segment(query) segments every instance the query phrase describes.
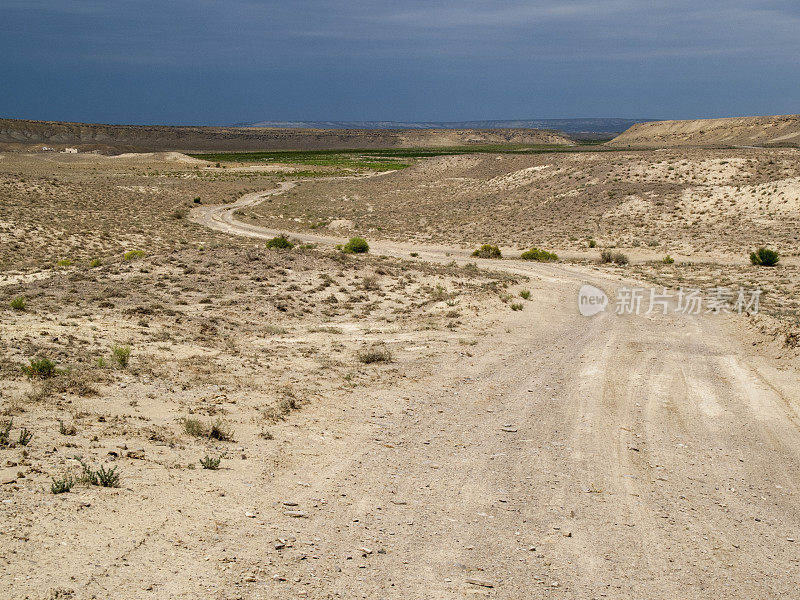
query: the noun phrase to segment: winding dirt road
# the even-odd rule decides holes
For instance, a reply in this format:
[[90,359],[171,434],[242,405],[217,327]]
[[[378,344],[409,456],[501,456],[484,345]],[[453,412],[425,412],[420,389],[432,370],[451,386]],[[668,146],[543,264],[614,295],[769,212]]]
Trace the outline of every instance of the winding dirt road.
[[[259,515],[279,529],[278,543],[272,530],[256,530],[245,520],[226,534],[237,543],[238,567],[230,572],[230,586],[240,585],[243,570],[266,563],[271,579],[238,587],[239,597],[377,598],[432,599],[486,595],[502,598],[761,599],[799,597],[800,563],[800,380],[795,369],[755,353],[736,317],[664,315],[619,316],[610,311],[588,319],[577,313],[576,292],[587,281],[612,293],[623,282],[586,268],[495,260],[491,267],[528,274],[534,300],[523,311],[498,314],[498,324],[457,360],[435,365],[434,376],[387,391],[357,391],[348,405],[322,404],[303,409],[284,464],[259,496]],[[231,205],[198,207],[191,217],[198,223],[232,234],[266,239],[278,232],[235,221],[234,211],[291,188],[290,182],[273,191],[250,195]],[[463,250],[413,247],[422,260],[468,260]],[[409,249],[401,244],[375,242],[373,251],[407,257]],[[292,234],[317,244],[340,242],[323,236]]]

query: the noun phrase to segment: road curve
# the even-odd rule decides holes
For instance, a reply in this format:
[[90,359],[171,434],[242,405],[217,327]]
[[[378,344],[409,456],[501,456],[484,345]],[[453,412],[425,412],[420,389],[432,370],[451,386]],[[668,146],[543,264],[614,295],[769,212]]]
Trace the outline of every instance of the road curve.
[[[455,599],[478,594],[502,598],[723,599],[796,597],[800,584],[800,382],[797,373],[755,354],[733,317],[666,315],[619,316],[612,312],[585,319],[576,312],[575,293],[582,282],[594,283],[612,293],[619,280],[579,267],[494,260],[492,267],[528,273],[534,300],[523,311],[498,314],[499,326],[487,332],[471,351],[437,365],[433,376],[388,390],[359,391],[358,411],[310,405],[302,415],[310,423],[332,423],[336,436],[297,436],[284,469],[275,474],[258,507],[264,520],[275,522],[279,537],[297,539],[295,547],[270,554],[270,569],[280,583],[265,587],[266,597]],[[248,195],[232,205],[197,207],[191,218],[218,231],[258,238],[274,237],[277,231],[236,222],[235,211],[293,187],[288,181],[274,190]],[[226,533],[232,543],[247,538],[249,543],[237,547],[238,562],[261,564],[276,535],[243,527]],[[463,250],[413,247],[421,260],[471,260]],[[280,506],[288,489],[299,504],[315,507],[305,519],[288,519]],[[409,246],[375,241],[375,252],[408,257]],[[300,233],[297,238],[326,245],[342,240]],[[230,584],[241,580],[241,573],[231,570]],[[311,540],[313,550],[305,551],[300,540]]]

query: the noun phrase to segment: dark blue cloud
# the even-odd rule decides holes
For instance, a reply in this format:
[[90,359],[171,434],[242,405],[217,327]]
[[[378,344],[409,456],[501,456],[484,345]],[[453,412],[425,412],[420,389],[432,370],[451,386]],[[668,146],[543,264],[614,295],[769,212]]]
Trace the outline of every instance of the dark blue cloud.
[[600,116],[685,117],[740,114],[797,112],[800,90],[794,83],[800,74],[800,5],[793,1],[730,0],[650,2],[627,0],[542,2],[377,0],[268,2],[249,0],[195,0],[100,2],[93,0],[6,0],[0,3],[3,16],[0,116],[116,122],[226,123],[244,120],[285,119],[371,119],[446,120],[493,118]]

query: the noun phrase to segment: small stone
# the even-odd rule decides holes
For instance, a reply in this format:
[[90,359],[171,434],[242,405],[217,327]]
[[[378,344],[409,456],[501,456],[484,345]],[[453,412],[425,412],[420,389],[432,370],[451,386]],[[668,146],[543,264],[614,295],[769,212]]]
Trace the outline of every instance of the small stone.
[[250,512],[246,512],[245,515],[248,518],[254,518],[256,517],[255,513]]
[[467,578],[465,583],[469,584],[482,587],[493,588],[494,584],[490,581],[472,578]]
[[298,511],[285,511],[284,515],[296,518],[307,518],[308,516],[306,512],[297,510]]

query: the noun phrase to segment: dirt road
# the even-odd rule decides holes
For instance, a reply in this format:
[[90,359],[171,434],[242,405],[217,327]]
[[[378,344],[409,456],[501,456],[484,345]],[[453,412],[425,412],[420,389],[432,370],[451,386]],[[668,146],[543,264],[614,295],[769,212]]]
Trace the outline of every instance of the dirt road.
[[[523,311],[498,314],[499,325],[453,361],[434,366],[436,375],[386,391],[355,390],[346,404],[331,402],[310,406],[294,417],[292,439],[267,485],[250,492],[256,521],[242,517],[226,528],[214,550],[236,555],[219,583],[225,598],[461,598],[478,594],[504,598],[795,598],[800,579],[800,387],[796,370],[755,354],[734,317],[658,315],[580,317],[576,308],[578,286],[587,281],[612,292],[621,283],[585,268],[494,261],[491,266],[529,274],[533,299]],[[192,217],[198,222],[234,234],[268,238],[276,233],[234,221],[232,211],[264,196],[262,192],[225,207],[199,207]],[[466,259],[458,250],[415,249],[423,260]],[[408,255],[402,244],[375,244],[374,252]],[[330,237],[298,235],[312,242],[331,243]]]

